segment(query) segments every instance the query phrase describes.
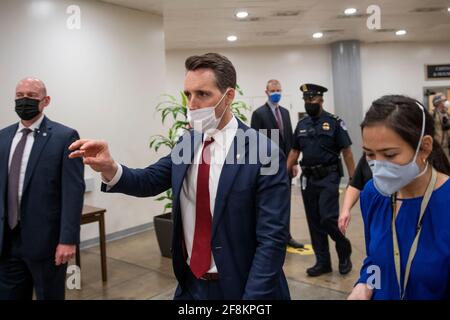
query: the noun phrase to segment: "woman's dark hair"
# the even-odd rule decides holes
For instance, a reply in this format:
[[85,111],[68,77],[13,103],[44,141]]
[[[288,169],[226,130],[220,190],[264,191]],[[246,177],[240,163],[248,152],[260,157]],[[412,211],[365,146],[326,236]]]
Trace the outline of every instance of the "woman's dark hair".
[[[409,97],[398,95],[387,95],[373,102],[372,105],[366,114],[364,120],[361,125],[361,129],[378,124],[382,124],[394,131],[415,150],[419,142],[421,134],[423,118],[422,111],[417,104],[420,102]],[[450,175],[450,164],[440,144],[434,139],[435,135],[435,128],[433,118],[425,108],[425,135],[433,136],[433,149],[428,160],[431,165],[438,171]]]

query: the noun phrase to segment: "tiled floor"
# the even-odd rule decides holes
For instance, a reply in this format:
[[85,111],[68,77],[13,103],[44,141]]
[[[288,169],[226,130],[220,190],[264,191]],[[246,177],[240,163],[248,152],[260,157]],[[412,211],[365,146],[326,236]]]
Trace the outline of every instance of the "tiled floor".
[[[67,290],[67,299],[172,299],[177,282],[173,274],[171,260],[161,257],[157,243],[155,234],[153,230],[113,242],[107,243],[108,269],[108,282],[103,284],[101,278],[99,248],[95,247],[83,250],[81,254],[82,268],[82,290]],[[316,278],[310,278],[305,273],[306,268],[314,264],[315,260],[313,255],[307,256],[288,252],[284,268],[289,283],[292,299],[345,299],[356,281],[365,251],[362,221],[358,204],[354,209],[351,223],[347,234],[353,245],[353,253],[352,257],[354,268],[350,274],[342,277],[337,270],[337,258],[333,243],[330,238],[330,245],[334,269],[333,273]],[[291,232],[296,239],[306,243],[310,243],[306,219],[298,188],[293,188],[292,204]]]

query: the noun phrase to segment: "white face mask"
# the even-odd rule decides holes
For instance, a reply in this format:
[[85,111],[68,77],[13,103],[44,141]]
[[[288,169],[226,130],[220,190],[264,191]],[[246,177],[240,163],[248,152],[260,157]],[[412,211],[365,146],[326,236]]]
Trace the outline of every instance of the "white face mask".
[[225,114],[227,108],[225,108],[220,118],[216,118],[215,110],[221,103],[225,97],[228,91],[228,89],[220,100],[215,106],[196,109],[197,110],[191,110],[188,107],[187,114],[187,118],[190,124],[194,130],[199,132],[204,133],[209,130],[213,130],[217,128]]
[[423,113],[423,118],[421,136],[413,160],[409,163],[405,165],[400,165],[384,160],[369,160],[368,163],[373,174],[374,186],[383,196],[390,196],[397,192],[417,178],[423,175],[426,171],[429,163],[421,173],[416,161],[425,131],[425,112],[422,106],[418,104]]
[[447,100],[446,102],[445,100],[444,107],[448,109],[450,106],[450,101]]

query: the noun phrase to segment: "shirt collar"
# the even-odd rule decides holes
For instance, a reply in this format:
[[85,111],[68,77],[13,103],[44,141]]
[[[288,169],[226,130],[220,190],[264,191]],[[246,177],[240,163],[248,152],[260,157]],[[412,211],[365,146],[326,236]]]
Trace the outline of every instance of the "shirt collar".
[[236,130],[238,129],[238,122],[235,116],[233,115],[232,119],[228,122],[226,126],[221,130],[215,130],[212,135],[206,134],[204,136],[204,140],[208,140],[209,138],[213,138],[216,143],[221,147],[226,147],[234,138],[236,134]]
[[[44,114],[42,114],[40,118],[36,121],[29,127],[27,128],[33,131],[39,129],[42,123],[44,118]],[[24,129],[26,128],[23,124],[21,120],[19,123],[18,132],[20,132]]]
[[279,104],[275,104],[273,103],[269,100],[268,99],[267,103],[270,107],[272,110],[273,111],[275,112],[276,108],[280,107],[279,106]]

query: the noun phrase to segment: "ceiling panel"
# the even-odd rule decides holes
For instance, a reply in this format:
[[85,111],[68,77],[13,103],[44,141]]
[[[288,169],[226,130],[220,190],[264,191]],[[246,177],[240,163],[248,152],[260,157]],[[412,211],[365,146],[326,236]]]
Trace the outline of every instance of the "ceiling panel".
[[[166,47],[170,49],[213,48],[249,46],[311,45],[332,43],[341,40],[358,40],[369,43],[377,42],[408,41],[422,42],[431,41],[450,41],[450,12],[446,11],[450,4],[449,0],[376,0],[381,9],[382,29],[386,29],[390,32],[372,31],[366,27],[367,16],[366,11],[368,6],[374,3],[373,0],[159,0],[103,0],[108,2],[161,15],[164,19]],[[348,7],[358,8],[359,17],[343,17],[343,11]],[[250,15],[246,20],[240,21],[234,15],[240,9],[246,9]],[[393,30],[404,29],[409,33],[402,37],[395,36]],[[324,32],[324,38],[317,40],[312,38],[312,34],[318,31]],[[238,36],[238,41],[231,43],[226,42],[226,37],[232,34]]]

